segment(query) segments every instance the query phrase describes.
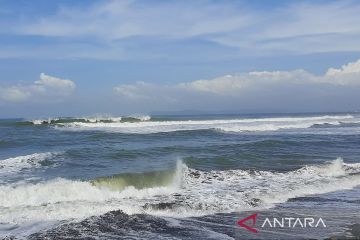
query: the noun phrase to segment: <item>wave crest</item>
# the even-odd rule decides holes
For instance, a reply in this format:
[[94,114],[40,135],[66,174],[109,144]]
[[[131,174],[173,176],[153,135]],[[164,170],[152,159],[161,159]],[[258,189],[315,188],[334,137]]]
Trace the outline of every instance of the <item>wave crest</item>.
[[14,157],[2,160],[0,160],[0,174],[8,174],[18,172],[24,169],[35,168],[41,167],[41,166],[45,165],[46,161],[47,161],[53,157],[60,154],[61,153],[55,152],[47,152],[43,153],[36,153],[28,155]]
[[111,210],[120,209],[129,214],[145,212],[158,215],[177,216],[192,216],[208,214],[219,212],[229,212],[245,210],[256,208],[268,208],[277,203],[284,202],[291,198],[352,188],[360,184],[360,164],[344,164],[341,158],[322,165],[306,166],[297,170],[283,173],[279,172],[242,170],[212,171],[207,172],[190,168],[180,161],[175,171],[152,173],[125,175],[119,175],[115,177],[99,178],[89,182],[63,179],[57,179],[36,184],[27,184],[12,186],[0,186],[0,207],[6,209],[6,213],[0,216],[0,222],[24,221],[30,218],[39,220],[80,218],[104,213]]
[[112,190],[116,190],[118,191],[123,190],[127,187],[131,186],[137,189],[151,188],[152,187],[167,186],[173,183],[175,179],[175,171],[170,170],[168,171],[159,171],[140,173],[127,173],[104,177],[99,177],[91,181],[92,185],[102,188],[107,188]]
[[263,118],[249,119],[233,119],[211,120],[191,120],[153,121],[141,121],[133,122],[129,121],[123,122],[99,122],[95,123],[83,122],[59,123],[60,129],[67,130],[96,130],[126,133],[130,133],[145,134],[166,132],[183,131],[206,130],[213,129],[225,132],[252,132],[275,131],[285,129],[304,129],[323,124],[339,125],[344,122],[346,123],[357,122],[359,120],[350,115],[332,116],[324,115],[326,116],[310,117]]
[[34,125],[49,125],[73,123],[111,123],[130,122],[149,121],[151,118],[151,116],[145,115],[133,115],[129,116],[120,116],[116,117],[110,116],[106,116],[84,117],[78,117],[58,118],[36,119],[28,121],[23,122],[25,123],[30,123]]

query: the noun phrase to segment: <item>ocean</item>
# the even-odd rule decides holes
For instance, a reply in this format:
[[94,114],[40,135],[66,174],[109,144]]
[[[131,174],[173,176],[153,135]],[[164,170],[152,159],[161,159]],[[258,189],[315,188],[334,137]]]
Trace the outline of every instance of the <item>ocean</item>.
[[[293,239],[360,238],[360,113],[312,113],[308,114],[253,114],[149,116],[134,115],[130,116],[62,117],[43,119],[0,119],[0,238],[39,239]],[[298,218],[301,223],[305,218],[322,219],[324,224],[317,226],[291,225],[261,226],[266,217],[270,219]],[[245,222],[255,232],[240,226],[237,221],[256,214],[257,222]]]

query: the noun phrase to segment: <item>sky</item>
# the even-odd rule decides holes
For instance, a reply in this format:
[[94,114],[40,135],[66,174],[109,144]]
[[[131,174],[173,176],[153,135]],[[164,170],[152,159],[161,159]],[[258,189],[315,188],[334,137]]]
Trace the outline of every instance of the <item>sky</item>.
[[337,1],[329,0],[304,1],[298,0],[239,1],[201,0],[190,1],[140,0],[97,1],[83,0],[74,1],[66,0],[53,1],[43,0],[0,0],[0,118],[21,117],[87,116],[103,114],[114,115],[185,112],[214,113],[248,113],[335,112],[360,111],[360,1],[348,0]]

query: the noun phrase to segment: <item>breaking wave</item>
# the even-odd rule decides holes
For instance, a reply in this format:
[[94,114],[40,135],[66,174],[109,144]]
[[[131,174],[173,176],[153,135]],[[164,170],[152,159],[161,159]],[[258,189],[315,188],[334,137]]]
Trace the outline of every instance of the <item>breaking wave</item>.
[[207,172],[190,168],[181,162],[177,164],[176,170],[138,174],[126,174],[100,178],[89,181],[68,180],[60,178],[35,184],[23,184],[0,186],[0,208],[3,212],[0,216],[0,222],[7,223],[17,223],[27,221],[35,221],[77,219],[100,214],[113,210],[121,209],[127,214],[146,213],[157,215],[182,217],[202,215],[223,212],[233,212],[257,208],[268,208],[292,198],[352,188],[360,184],[360,164],[346,164],[340,158],[326,164],[320,165],[306,166],[295,171],[283,172],[240,170],[212,171]]
[[145,115],[133,115],[129,116],[121,117],[103,116],[87,117],[70,118],[72,117],[66,118],[54,118],[40,119],[36,119],[28,121],[22,122],[25,123],[29,123],[35,125],[42,125],[55,124],[76,123],[111,123],[130,122],[149,121],[151,118],[151,116]]
[[121,174],[105,177],[99,177],[91,181],[92,184],[99,187],[105,187],[112,190],[122,190],[129,186],[133,186],[137,189],[141,189],[162,186],[166,186],[173,181],[174,173],[173,169],[168,171],[157,171],[142,173],[129,173]]
[[2,160],[0,160],[0,175],[15,173],[25,169],[33,168],[37,168],[46,165],[48,165],[48,161],[55,156],[60,154],[61,153],[53,152],[47,152],[43,153],[36,153],[28,155],[14,157]]
[[309,117],[295,117],[273,118],[233,119],[211,120],[192,120],[154,121],[143,121],[133,122],[129,121],[123,122],[95,122],[97,123],[75,121],[68,123],[60,123],[56,125],[58,129],[69,130],[96,130],[117,132],[124,133],[132,133],[143,134],[167,132],[199,130],[207,130],[211,129],[226,132],[238,132],[275,131],[285,129],[305,129],[324,124],[332,125],[335,126],[347,123],[359,123],[359,119],[351,115],[332,116],[326,115],[325,116]]

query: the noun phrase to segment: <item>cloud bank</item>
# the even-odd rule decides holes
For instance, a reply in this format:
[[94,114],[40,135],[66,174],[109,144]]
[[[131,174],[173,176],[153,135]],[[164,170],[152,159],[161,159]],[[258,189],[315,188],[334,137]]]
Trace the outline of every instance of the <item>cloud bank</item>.
[[76,87],[75,83],[71,80],[63,79],[47,75],[45,73],[41,73],[39,79],[32,84],[28,85],[22,85],[20,84],[12,86],[4,87],[0,87],[0,99],[7,102],[15,102],[15,103],[31,101],[39,101],[43,100],[52,101],[57,101],[69,96],[73,93]]
[[[59,103],[50,110],[58,115],[67,113],[71,110],[71,115],[102,113],[122,114],[159,112],[170,112],[188,110],[217,113],[228,112],[296,112],[353,111],[360,110],[360,59],[336,68],[329,68],[322,74],[314,74],[302,69],[297,69],[290,71],[254,71],[222,76],[211,79],[203,79],[186,82],[173,83],[170,78],[168,83],[161,84],[141,81],[127,84],[119,84],[105,91],[98,89],[90,94],[82,95],[81,90],[76,98],[70,98],[77,87],[73,81],[50,76],[42,73],[39,79],[31,84],[19,84],[0,88],[0,104],[19,115],[27,111],[27,108],[21,106],[30,106],[34,109],[43,106],[40,112],[47,115],[50,108],[42,103]],[[71,106],[63,104],[68,97],[71,101]],[[31,105],[25,105],[21,103],[31,103]],[[59,109],[60,105],[62,109],[60,114]]]
[[142,82],[130,85],[119,85],[114,88],[115,94],[123,101],[134,104],[143,105],[154,109],[154,107],[165,108],[168,106],[182,106],[184,110],[194,108],[201,109],[207,108],[234,109],[267,109],[302,108],[314,106],[318,108],[322,106],[327,110],[326,104],[335,101],[335,105],[340,108],[342,106],[343,110],[347,109],[343,102],[351,102],[349,106],[353,107],[357,105],[353,98],[359,98],[356,94],[360,89],[360,59],[358,61],[346,64],[339,68],[330,68],[322,75],[316,75],[301,69],[290,71],[255,71],[241,74],[227,75],[212,79],[179,83],[172,85],[158,85]]

